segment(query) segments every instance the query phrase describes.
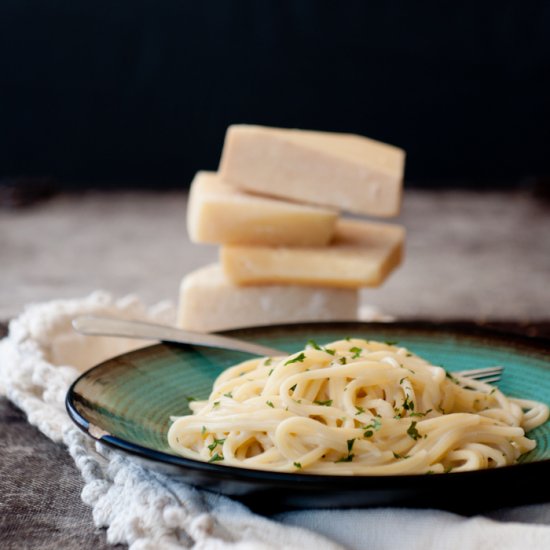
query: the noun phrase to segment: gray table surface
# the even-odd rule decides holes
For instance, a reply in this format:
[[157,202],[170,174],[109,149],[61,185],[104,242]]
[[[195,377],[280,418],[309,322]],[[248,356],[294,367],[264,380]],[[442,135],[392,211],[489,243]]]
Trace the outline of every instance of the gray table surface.
[[[366,291],[363,299],[402,319],[471,319],[499,328],[536,336],[550,336],[550,207],[523,192],[511,193],[431,192],[419,191],[407,193],[403,215],[398,219],[409,229],[406,264],[380,289]],[[84,295],[100,287],[120,296],[133,291],[150,303],[169,298],[175,301],[179,280],[183,274],[215,259],[216,248],[190,245],[185,233],[185,195],[181,193],[145,194],[136,193],[94,194],[61,196],[23,211],[0,211],[0,320],[15,316],[27,302]],[[81,479],[67,452],[26,423],[23,413],[5,399],[0,399],[0,548],[107,548],[105,533],[93,526],[90,509],[80,502]],[[0,323],[0,337],[7,328]]]
[[[478,193],[463,191],[434,192],[411,190],[405,193],[402,215],[396,220],[408,229],[406,260],[381,288],[364,291],[364,300],[399,318],[442,318],[535,320],[548,318],[550,309],[550,204],[533,198],[527,191]],[[118,296],[134,292],[149,304],[166,299],[176,300],[179,281],[184,274],[217,259],[217,247],[193,245],[188,240],[185,227],[186,194],[174,193],[90,193],[82,195],[61,195],[49,201],[18,211],[0,211],[0,320],[14,317],[27,302],[85,295],[99,287]]]

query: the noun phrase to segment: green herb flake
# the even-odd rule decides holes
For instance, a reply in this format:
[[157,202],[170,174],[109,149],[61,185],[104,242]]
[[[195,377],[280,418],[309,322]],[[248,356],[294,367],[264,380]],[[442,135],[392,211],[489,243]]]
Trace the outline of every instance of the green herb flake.
[[220,405],[220,401],[217,401],[213,403],[213,408],[215,408],[219,406]]
[[208,444],[208,448],[211,452],[219,445],[223,445],[224,441],[225,443],[225,438],[221,439],[217,439],[215,437],[213,441],[209,446]]
[[398,453],[394,452],[393,453],[394,458],[399,459],[406,459],[410,457],[410,455],[402,455]]
[[185,396],[185,400],[186,399],[188,403],[190,403],[194,401],[197,401],[197,398],[192,396]]
[[270,369],[269,374],[268,372],[268,376],[271,376],[272,372],[273,374],[274,369]]
[[328,400],[323,401],[319,400],[314,400],[314,403],[321,406],[332,406],[333,400],[330,399]]
[[284,364],[285,366],[290,364],[299,362],[303,362],[306,357],[304,353],[302,351],[299,355],[291,359],[287,360]]
[[414,402],[410,400],[410,396],[407,394],[405,399],[403,403],[403,408],[406,410],[410,411],[414,411]]
[[301,469],[302,467],[301,463],[299,462],[293,462],[293,464],[297,469]]
[[344,356],[343,356],[339,358],[339,363],[343,365],[346,365],[347,363],[347,358]]
[[351,451],[353,447],[355,440],[355,438],[352,439],[348,440],[347,439],[347,444],[348,454],[352,452]]
[[399,343],[396,341],[385,341],[384,343],[389,346],[395,346]]
[[357,410],[356,415],[362,414],[365,413],[365,409],[364,408],[359,406],[355,406],[356,410]]
[[232,392],[228,392],[224,394],[224,396],[229,398],[233,398]]
[[374,432],[380,430],[382,423],[380,417],[376,416],[378,417],[373,418],[372,422],[369,424],[362,427],[363,430],[365,430],[364,435],[365,439],[373,436]]
[[378,431],[381,427],[382,423],[380,417],[376,416],[378,417],[374,417],[371,423],[372,424],[367,425],[364,429],[368,428],[372,428],[376,431]]
[[266,401],[266,403],[269,407],[274,408],[274,404],[270,401]]
[[208,462],[211,463],[224,460],[224,456],[216,452],[209,460]]
[[306,347],[310,347],[316,350],[322,350],[322,348],[313,340],[311,339],[307,341]]
[[349,349],[349,351],[353,353],[352,358],[353,359],[355,359],[361,356],[363,349],[355,346]]
[[297,384],[295,384],[290,388],[291,389],[289,390],[294,392],[295,388],[296,390]]
[[355,455],[351,453],[346,456],[341,457],[341,458],[334,462],[337,463],[350,462],[353,460],[354,456]]
[[435,474],[435,471],[431,470],[429,470],[424,474],[429,475]]
[[336,350],[328,348],[325,348],[324,351],[329,354],[333,356],[335,355],[336,351]]
[[264,362],[264,366],[270,366],[272,364],[273,360],[271,357],[267,357],[269,358],[266,358]]
[[448,473],[452,472],[452,471],[454,467],[453,466],[449,466],[445,468],[444,473]]
[[404,378],[400,379],[399,384],[401,385],[406,378],[407,377],[402,377]]
[[411,424],[407,430],[407,434],[414,440],[418,440],[421,436],[416,428],[417,421],[412,421]]
[[493,395],[496,391],[496,388],[493,388],[489,394],[489,395]]

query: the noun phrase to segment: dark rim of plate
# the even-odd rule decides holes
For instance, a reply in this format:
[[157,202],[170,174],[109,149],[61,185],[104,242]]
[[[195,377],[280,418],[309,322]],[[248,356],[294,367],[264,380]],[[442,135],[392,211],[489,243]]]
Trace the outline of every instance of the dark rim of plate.
[[[132,443],[112,435],[94,436],[89,431],[89,421],[80,414],[73,405],[73,401],[76,396],[75,388],[79,381],[93,371],[116,358],[111,358],[89,369],[78,377],[69,388],[65,401],[68,414],[78,427],[90,437],[116,450],[121,450],[131,455],[174,466],[180,466],[184,469],[191,469],[219,480],[243,481],[248,483],[269,481],[275,483],[280,487],[293,486],[299,483],[306,487],[336,487],[340,490],[346,490],[387,488],[420,482],[429,484],[438,483],[440,479],[465,481],[480,475],[491,476],[492,482],[508,482],[513,471],[516,476],[522,473],[536,474],[537,469],[546,471],[550,463],[550,459],[516,464],[498,468],[459,472],[442,475],[412,474],[385,476],[368,475],[356,476],[274,472],[267,470],[258,470],[204,462],[173,455]],[[435,332],[449,335],[495,342],[514,347],[550,354],[550,339],[526,336],[478,326],[474,326],[467,322],[448,322],[410,321],[381,323],[344,321],[340,322],[296,323],[242,328],[219,332],[227,336],[242,337],[266,330],[273,331],[295,328],[328,329],[332,327],[379,331],[385,329],[407,331],[418,334]],[[139,354],[144,348],[118,355],[117,358]],[[165,346],[165,343],[158,343],[146,348]]]

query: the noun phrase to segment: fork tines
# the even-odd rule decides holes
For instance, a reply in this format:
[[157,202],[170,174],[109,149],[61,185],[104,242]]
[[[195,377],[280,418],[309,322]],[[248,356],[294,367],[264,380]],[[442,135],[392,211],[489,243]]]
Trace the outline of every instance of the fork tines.
[[487,383],[498,382],[501,378],[504,367],[500,366],[492,366],[490,367],[452,372],[453,375],[461,376],[473,379],[480,380]]

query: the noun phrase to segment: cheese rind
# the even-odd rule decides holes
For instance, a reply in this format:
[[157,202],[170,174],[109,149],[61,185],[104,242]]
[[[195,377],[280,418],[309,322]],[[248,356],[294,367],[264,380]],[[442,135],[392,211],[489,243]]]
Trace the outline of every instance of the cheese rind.
[[187,228],[191,241],[198,243],[303,246],[324,246],[332,239],[338,212],[332,210],[296,204],[249,194],[223,182],[215,172],[197,172],[191,186],[188,205]]
[[232,125],[227,131],[219,169],[220,175],[226,182],[243,189],[265,194],[374,216],[389,217],[397,215],[400,209],[405,153],[402,149],[358,135],[300,130],[282,129],[248,125]]
[[355,290],[280,285],[239,287],[231,283],[224,274],[219,264],[212,264],[188,274],[181,282],[178,316],[178,326],[185,329],[203,332],[209,332],[241,327],[303,321],[334,320],[356,320],[359,302],[359,292]]
[[291,248],[275,247],[227,246],[221,248],[220,256],[222,265],[226,274],[234,283],[242,285],[257,284],[284,284],[315,285],[348,288],[355,288],[380,285],[394,268],[398,266],[402,258],[405,230],[398,225],[342,219],[337,223],[335,236],[332,244],[328,247],[320,249],[309,247]]

